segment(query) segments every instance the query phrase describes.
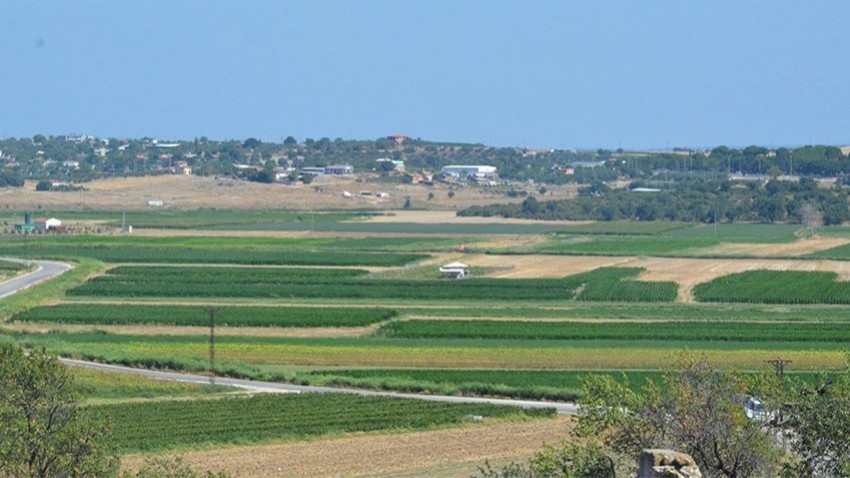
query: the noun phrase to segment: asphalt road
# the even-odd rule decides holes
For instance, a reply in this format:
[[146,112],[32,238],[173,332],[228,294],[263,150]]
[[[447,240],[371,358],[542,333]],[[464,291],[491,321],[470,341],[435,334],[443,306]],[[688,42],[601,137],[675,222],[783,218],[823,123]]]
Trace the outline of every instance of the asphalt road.
[[[559,414],[568,415],[577,415],[579,406],[569,403],[548,402],[536,401],[454,396],[413,394],[327,387],[306,386],[278,383],[220,377],[216,377],[214,382],[218,385],[224,385],[262,392],[285,393],[325,393],[354,394],[364,396],[377,396],[416,399],[452,403],[487,403],[496,405],[513,406],[524,408],[554,408]],[[61,362],[67,365],[98,370],[133,374],[161,380],[209,384],[211,377],[202,375],[159,371],[62,358]]]
[[[329,393],[352,394],[364,396],[378,396],[415,399],[453,403],[485,403],[526,408],[554,408],[559,414],[576,415],[578,411],[578,406],[570,403],[546,402],[538,401],[471,397],[415,394],[340,388],[307,386],[220,377],[215,377],[216,384],[246,389],[261,392],[286,393]],[[33,263],[37,265],[37,270],[1,283],[0,284],[0,298],[6,297],[44,281],[59,276],[73,267],[69,264],[58,262],[37,260],[33,261],[3,258],[8,261],[28,264]],[[151,370],[62,358],[61,362],[70,366],[138,375],[160,380],[196,383],[210,383],[210,377],[202,375]]]
[[36,260],[32,261],[18,259],[4,258],[1,260],[25,264],[35,264],[38,268],[34,271],[0,283],[0,298],[6,297],[22,290],[26,289],[46,280],[56,277],[71,269],[72,265],[60,262]]

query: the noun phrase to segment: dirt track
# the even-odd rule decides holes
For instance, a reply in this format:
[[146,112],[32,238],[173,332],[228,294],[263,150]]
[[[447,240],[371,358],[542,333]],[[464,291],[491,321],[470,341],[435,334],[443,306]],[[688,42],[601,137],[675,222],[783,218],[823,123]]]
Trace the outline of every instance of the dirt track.
[[[184,455],[184,460],[200,470],[222,470],[230,472],[234,477],[363,477],[372,476],[469,477],[486,458],[493,461],[526,457],[541,449],[544,443],[555,444],[571,434],[574,421],[566,416],[553,419],[474,425],[444,430],[381,435],[361,435],[309,442],[219,448],[207,451],[189,452]],[[139,466],[141,458],[136,455],[122,459],[123,467],[133,469]]]

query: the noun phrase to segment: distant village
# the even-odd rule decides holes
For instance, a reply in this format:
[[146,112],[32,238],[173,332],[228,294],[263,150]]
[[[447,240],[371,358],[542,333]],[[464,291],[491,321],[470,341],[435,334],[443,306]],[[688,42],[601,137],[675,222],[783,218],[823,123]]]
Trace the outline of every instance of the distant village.
[[739,182],[798,181],[805,176],[821,182],[846,182],[850,176],[850,148],[818,145],[775,149],[753,146],[737,149],[719,146],[710,150],[680,148],[656,151],[545,149],[488,146],[480,144],[431,142],[402,135],[391,135],[374,140],[312,139],[297,140],[291,136],[273,143],[256,139],[217,141],[202,137],[189,140],[99,138],[89,135],[36,136],[0,140],[0,186],[21,186],[24,180],[36,181],[38,191],[74,191],[85,187],[85,182],[101,178],[151,175],[197,175],[285,185],[310,184],[315,178],[352,176],[359,181],[428,185],[440,182],[459,187],[475,186],[486,187],[539,184],[592,184],[602,182],[613,188],[627,187],[637,192],[655,192],[685,176]]

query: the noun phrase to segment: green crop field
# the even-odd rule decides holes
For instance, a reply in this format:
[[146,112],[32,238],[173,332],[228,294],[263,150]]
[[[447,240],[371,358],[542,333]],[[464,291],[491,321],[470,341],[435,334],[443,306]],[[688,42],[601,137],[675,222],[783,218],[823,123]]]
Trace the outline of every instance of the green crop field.
[[[592,372],[572,370],[498,370],[442,369],[335,369],[296,373],[291,381],[306,385],[350,387],[383,390],[395,390],[413,393],[501,396],[526,399],[540,399],[566,401],[577,401],[581,395],[581,378]],[[626,375],[633,390],[638,391],[649,379],[658,381],[662,373],[655,371],[640,371],[618,372],[594,371],[599,374],[610,374],[616,377]]]
[[676,298],[677,286],[671,282],[650,282],[631,280],[643,270],[632,268],[604,268],[560,279],[497,279],[477,278],[455,281],[440,279],[424,280],[368,278],[364,271],[349,269],[323,269],[291,268],[263,269],[215,267],[199,268],[124,266],[114,268],[67,293],[72,296],[95,297],[235,297],[258,298],[318,298],[448,300],[519,300],[566,301],[574,298],[576,292],[581,291],[577,299],[591,301],[672,301]]
[[397,338],[458,338],[550,340],[614,340],[695,341],[774,342],[850,342],[850,323],[784,323],[780,322],[762,323],[732,323],[691,321],[687,322],[658,322],[652,323],[618,322],[595,323],[573,322],[492,321],[472,320],[409,320],[392,322],[382,326],[378,331],[385,336]]
[[687,223],[663,221],[612,221],[610,222],[596,222],[566,226],[560,226],[556,232],[560,234],[603,235],[627,235],[631,236],[650,235],[656,235],[694,226]]
[[[189,210],[165,209],[149,210],[127,210],[125,215],[126,223],[137,228],[181,229],[206,229],[218,227],[235,227],[275,222],[292,222],[297,223],[354,221],[378,214],[371,211],[338,211],[308,212],[284,210],[238,210],[216,209],[193,209]],[[94,210],[43,210],[40,214],[49,217],[60,217],[65,221],[99,221],[111,227],[121,227],[122,211]],[[0,218],[10,223],[19,222],[23,218],[19,215],[1,214]]]
[[740,224],[736,223],[728,224],[724,223],[716,226],[709,224],[678,228],[663,232],[665,236],[684,238],[707,239],[714,239],[724,242],[780,243],[793,241],[797,238],[796,233],[803,227],[798,224]]
[[699,301],[716,302],[736,302],[790,304],[850,304],[850,283],[838,280],[838,275],[832,272],[782,271],[754,270],[719,277],[707,283],[701,284],[694,288],[694,295]]
[[[63,304],[33,308],[13,316],[14,321],[71,324],[106,325],[140,325],[209,326],[208,308],[200,306],[158,305],[97,304]],[[216,325],[227,327],[349,327],[364,326],[388,320],[397,315],[397,311],[390,309],[318,307],[261,307],[248,306],[244,307],[217,307]]]
[[269,394],[257,396],[208,400],[174,401],[91,406],[94,415],[109,417],[114,424],[115,432],[112,443],[122,452],[145,452],[179,448],[229,444],[241,444],[286,439],[301,439],[341,433],[420,429],[461,424],[469,416],[481,416],[487,418],[499,418],[523,416],[536,417],[553,416],[554,410],[524,410],[513,407],[472,404],[450,404],[418,400],[326,394]]
[[[679,290],[677,283],[640,280],[642,268],[608,267],[559,278],[535,279],[475,277],[456,281],[438,278],[439,253],[455,253],[461,243],[470,251],[491,252],[507,247],[508,254],[703,256],[707,248],[724,243],[777,243],[793,241],[799,225],[727,224],[714,226],[659,222],[575,224],[387,224],[358,221],[365,213],[319,217],[279,211],[245,216],[210,212],[143,218],[150,227],[203,229],[300,230],[358,232],[338,238],[325,234],[295,238],[191,236],[10,236],[0,243],[0,255],[52,258],[98,258],[109,265],[86,259],[65,276],[4,300],[6,307],[0,340],[67,356],[130,366],[209,372],[209,337],[198,332],[209,324],[208,307],[218,305],[217,325],[228,329],[215,338],[215,372],[219,375],[317,385],[428,393],[580,401],[580,378],[588,373],[627,374],[634,390],[672,365],[684,348],[721,366],[757,372],[769,369],[765,361],[779,357],[791,361],[788,373],[807,374],[845,369],[850,335],[850,289],[833,274],[755,271],[718,278],[693,290],[697,303],[676,302]],[[467,414],[487,413],[397,408],[394,403],[326,402],[314,397],[224,398],[227,389],[76,372],[81,391],[92,409],[118,417],[116,445],[123,451],[152,451],[307,438],[348,433],[455,425]]]
[[[670,365],[677,351],[686,348],[704,354],[721,365],[757,369],[766,367],[764,361],[779,356],[795,361],[792,370],[841,369],[846,363],[846,342],[798,341],[767,341],[757,342],[678,340],[569,340],[479,339],[333,338],[286,338],[247,336],[229,337],[223,336],[216,339],[217,372],[227,375],[274,380],[286,377],[286,372],[294,367],[412,367],[522,369],[574,369],[635,370],[663,368]],[[96,332],[76,333],[18,333],[0,336],[0,341],[14,340],[23,345],[75,357],[128,365],[203,371],[209,369],[207,336],[135,335]]]
[[218,248],[206,247],[202,248],[156,247],[116,247],[64,245],[34,241],[30,244],[20,243],[13,244],[5,243],[0,246],[0,255],[30,258],[55,259],[68,259],[91,258],[110,263],[171,263],[175,264],[196,263],[266,265],[324,266],[400,266],[429,257],[421,254],[396,254],[361,252],[327,251],[295,251],[259,250],[244,248]]
[[809,254],[807,257],[821,259],[848,260],[850,260],[850,244],[847,244],[840,246]]
[[654,255],[658,256],[673,255],[686,255],[693,250],[716,245],[721,242],[711,238],[703,238],[652,236],[580,236],[566,235],[553,237],[547,242],[536,247],[534,252],[552,254],[585,255]]

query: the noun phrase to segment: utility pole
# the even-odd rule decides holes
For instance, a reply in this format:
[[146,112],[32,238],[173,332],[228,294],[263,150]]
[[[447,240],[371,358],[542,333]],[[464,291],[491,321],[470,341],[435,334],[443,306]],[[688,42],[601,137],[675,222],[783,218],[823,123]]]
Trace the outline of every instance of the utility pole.
[[209,307],[208,312],[210,319],[210,330],[209,347],[210,369],[211,373],[210,378],[210,384],[215,386],[215,322],[218,309],[217,307]]
[[785,365],[792,363],[793,361],[780,358],[775,359],[771,360],[764,361],[774,366],[777,374],[780,378],[784,377],[784,373]]

